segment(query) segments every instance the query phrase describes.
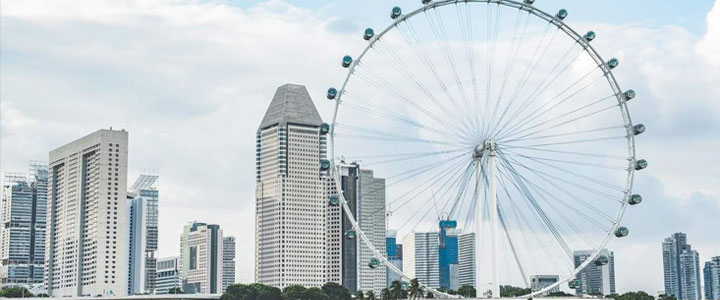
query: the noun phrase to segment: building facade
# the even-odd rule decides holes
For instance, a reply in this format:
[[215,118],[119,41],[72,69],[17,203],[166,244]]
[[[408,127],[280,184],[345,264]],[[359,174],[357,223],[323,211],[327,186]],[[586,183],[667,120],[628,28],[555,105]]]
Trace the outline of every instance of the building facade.
[[[576,290],[576,295],[597,295],[604,296],[616,293],[615,284],[614,253],[603,248],[596,259],[590,263],[576,275],[576,281],[580,281],[580,286]],[[583,263],[595,252],[591,250],[584,250],[580,251],[574,251],[574,265],[576,269]],[[607,263],[603,264],[599,263],[602,257],[607,258]]]
[[[386,241],[386,256],[389,262],[396,267],[401,271],[403,270],[402,261],[403,260],[402,253],[402,244],[397,244],[397,231],[393,230],[389,230],[387,234]],[[386,268],[386,287],[390,287],[393,281],[402,281],[402,277],[400,274],[396,273],[388,268]]]
[[711,258],[711,260],[706,262],[703,269],[704,279],[704,291],[705,299],[711,300],[715,300],[720,299],[720,256],[716,256]]
[[181,288],[184,293],[211,294],[221,293],[223,286],[223,240],[222,231],[218,225],[209,224],[197,222],[192,222],[184,227],[183,233],[181,237]]
[[128,272],[128,295],[154,293],[156,281],[156,277],[158,241],[158,202],[159,198],[158,183],[158,175],[141,175],[128,192],[127,200],[128,218],[127,222],[129,227],[128,232],[129,245]]
[[321,287],[328,279],[329,268],[328,241],[328,190],[329,181],[328,174],[320,169],[321,159],[326,159],[326,130],[322,129],[322,121],[305,87],[299,85],[287,84],[278,88],[258,129],[256,139],[256,179],[255,278],[257,282],[280,288],[297,284],[309,287]]
[[31,162],[30,169],[30,177],[23,174],[6,174],[4,181],[0,206],[0,285],[37,285],[43,282],[45,251],[48,170],[46,162]]
[[458,281],[460,286],[471,286],[475,287],[476,283],[475,239],[475,233],[465,233],[458,236]]
[[128,132],[124,130],[100,130],[91,134],[51,151],[48,174],[48,196],[45,280],[49,295],[54,297],[75,296],[122,296],[127,294],[128,264],[128,234],[126,197],[127,185]]
[[[559,275],[534,275],[530,277],[531,291],[534,292],[539,291],[559,281]],[[555,286],[555,287],[544,293],[543,292],[543,296],[547,296],[548,294],[558,292],[560,291],[559,286]]]
[[678,300],[691,299],[701,299],[699,256],[697,252],[687,242],[687,235],[684,233],[675,233],[663,241],[662,245],[665,292],[668,295],[674,295]]
[[403,239],[403,271],[409,278],[416,278],[421,282],[433,288],[440,288],[439,263],[439,240],[437,232],[412,232]]
[[440,287],[449,290],[457,290],[459,287],[458,250],[458,235],[457,222],[454,220],[441,220],[439,223],[439,265]]
[[[359,170],[359,184],[357,209],[359,217],[357,220],[360,228],[379,253],[385,253],[385,237],[386,233],[385,212],[385,179],[374,177],[374,173],[372,170],[364,169],[358,166]],[[369,265],[370,260],[376,256],[370,249],[367,244],[358,239],[359,243],[358,252],[359,252],[358,273],[358,288],[363,291],[373,291],[376,295],[380,295],[382,289],[386,287],[386,270],[383,266],[372,268]]]
[[235,237],[229,236],[223,238],[223,284],[222,291],[224,292],[228,286],[235,283],[235,276],[236,266],[235,262],[236,252],[236,244]]
[[157,261],[157,266],[156,281],[155,294],[161,295],[164,294],[169,294],[171,290],[181,288],[180,279],[180,262],[179,257],[169,257],[165,258],[159,258]]

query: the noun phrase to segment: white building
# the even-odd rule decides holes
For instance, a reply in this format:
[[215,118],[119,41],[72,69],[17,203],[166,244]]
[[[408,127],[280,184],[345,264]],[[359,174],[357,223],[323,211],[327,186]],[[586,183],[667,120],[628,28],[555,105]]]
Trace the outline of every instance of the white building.
[[712,300],[720,300],[720,256],[716,256],[711,258],[711,260],[705,262],[704,268],[703,268],[705,299]]
[[235,237],[229,236],[223,238],[223,285],[222,290],[223,292],[228,288],[226,287],[235,283],[235,277],[236,267],[235,263],[236,251],[236,244]]
[[157,261],[156,285],[155,294],[168,294],[171,289],[180,288],[180,262],[179,257],[169,257],[165,258],[159,258]]
[[309,287],[320,287],[328,280],[327,271],[328,267],[327,218],[328,201],[327,186],[328,181],[326,173],[320,170],[321,159],[326,158],[326,130],[321,128],[323,123],[305,87],[299,85],[287,84],[278,88],[258,129],[256,139],[256,229],[255,278],[257,282],[280,288],[297,284]]
[[[534,292],[539,291],[559,281],[559,275],[534,275],[530,277],[531,291]],[[551,293],[560,292],[559,286],[556,286],[543,294],[545,296]]]
[[197,222],[192,222],[184,227],[183,233],[181,237],[181,288],[184,293],[195,294],[216,294],[221,293],[223,285],[223,240],[222,231],[218,225],[209,224]]
[[155,294],[169,294],[172,289],[180,288],[180,266],[179,257],[175,256],[176,257],[159,258],[157,262],[156,283]]
[[404,237],[402,244],[403,246],[403,271],[409,278],[417,278],[419,282],[423,283],[434,288],[439,288],[440,283],[439,268],[439,251],[438,244],[439,240],[437,232],[413,232]]
[[[576,279],[580,284],[576,291],[576,295],[600,295],[604,296],[616,293],[615,286],[614,253],[603,248],[597,258],[583,269],[576,275]],[[595,252],[591,250],[582,250],[580,251],[574,251],[574,266],[577,268],[591,256]],[[603,264],[598,263],[604,256],[607,260],[607,263]]]
[[129,245],[128,294],[152,294],[155,288],[155,284],[158,243],[158,201],[159,197],[158,186],[158,175],[141,175],[134,184],[128,193],[127,201],[128,211]]
[[458,236],[458,280],[459,286],[471,286],[475,287],[476,283],[475,238],[475,233],[465,233]]
[[100,130],[50,152],[49,171],[46,252],[46,282],[49,295],[54,297],[110,295],[121,296],[127,294],[128,265],[128,235],[126,199],[127,181],[128,131]]

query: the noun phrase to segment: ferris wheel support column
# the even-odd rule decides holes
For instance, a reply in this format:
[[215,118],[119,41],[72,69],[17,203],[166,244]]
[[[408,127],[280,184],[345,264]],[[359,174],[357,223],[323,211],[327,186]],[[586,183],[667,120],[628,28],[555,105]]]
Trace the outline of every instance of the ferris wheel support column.
[[490,139],[485,142],[485,150],[489,151],[488,162],[488,179],[489,213],[491,225],[491,266],[492,276],[491,289],[493,298],[500,298],[500,294],[498,278],[498,248],[499,244],[498,223],[498,209],[496,189],[496,153],[494,140]]
[[481,260],[481,244],[481,238],[483,231],[484,204],[483,200],[484,200],[481,192],[482,180],[482,156],[484,153],[484,149],[479,146],[475,149],[476,173],[476,186],[475,191],[476,203],[475,207],[476,223],[475,252],[475,277],[476,297],[479,298],[483,297],[483,282],[481,274],[481,268],[480,264]]

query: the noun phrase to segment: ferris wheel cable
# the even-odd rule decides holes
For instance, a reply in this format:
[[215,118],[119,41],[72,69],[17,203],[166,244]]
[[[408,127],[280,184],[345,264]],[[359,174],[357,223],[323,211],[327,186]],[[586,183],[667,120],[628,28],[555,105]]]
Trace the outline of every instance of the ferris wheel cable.
[[[519,230],[525,243],[529,247],[531,244],[527,237],[526,230],[526,226],[528,229],[531,225],[527,224],[527,219],[519,209],[514,201],[512,195],[511,197],[504,179],[508,176],[504,174],[503,170],[498,170],[501,176],[497,176],[500,182],[500,185],[505,193],[510,204],[511,210],[516,219],[518,220]],[[535,266],[535,270],[539,270],[535,256],[533,251],[529,251],[531,263]],[[535,236],[534,236],[539,243],[540,240]],[[545,255],[549,256],[549,252]]]
[[627,126],[606,126],[608,127],[597,128],[585,130],[569,132],[555,134],[551,134],[540,136],[534,136],[535,134],[543,132],[544,130],[538,131],[521,136],[514,138],[510,140],[502,140],[503,143],[509,143],[523,141],[543,139],[562,137],[588,133],[619,129],[625,129]]
[[[362,164],[365,166],[373,166],[386,164],[390,164],[398,162],[405,162],[411,160],[426,158],[434,156],[444,154],[455,153],[468,149],[458,149],[454,150],[439,151],[434,153],[428,154],[419,154],[390,159],[378,161],[372,161],[368,163]],[[360,160],[355,157],[347,156],[355,159],[353,160]]]
[[[504,216],[502,212],[501,205],[502,204],[498,203],[498,218],[503,229],[505,233],[506,238],[518,268],[525,283],[528,288],[530,285],[526,278],[528,278],[524,269],[522,266],[518,253],[514,244],[507,226],[506,225]],[[508,271],[507,277],[510,278],[509,270],[509,266],[506,268]],[[507,251],[502,251],[505,252]]]
[[424,129],[435,132],[440,133],[444,133],[420,123],[414,120],[409,119],[404,116],[390,112],[379,111],[375,108],[369,105],[358,105],[353,103],[343,102],[344,106],[360,111],[370,113],[383,118],[419,128],[420,129]]
[[581,156],[603,158],[622,160],[627,161],[633,159],[623,156],[614,155],[610,155],[595,153],[590,153],[580,152],[566,151],[550,149],[539,148],[516,145],[501,144],[505,150],[510,149],[523,149],[531,151],[549,152],[553,153],[566,154]]
[[394,153],[385,154],[367,155],[345,155],[355,160],[367,159],[376,158],[399,157],[413,156],[418,155],[430,155],[451,153],[458,152],[465,150],[467,151],[471,150],[471,147],[462,147],[464,148],[459,148],[448,150],[435,151],[421,152],[416,152]]
[[462,182],[463,185],[459,189],[452,207],[451,208],[448,213],[449,216],[454,216],[457,208],[462,206],[462,200],[466,198],[465,196],[465,192],[466,192],[469,185],[470,180],[472,177],[472,164],[470,164],[466,170],[466,171],[465,175],[467,179]]
[[[455,3],[458,20],[460,24],[462,36],[464,44],[465,55],[468,61],[469,73],[471,78],[472,88],[472,111],[478,112],[478,93],[474,52],[470,45],[469,41],[473,41],[472,24],[468,4],[466,1],[465,6],[465,17],[462,16],[462,10],[461,6]],[[477,129],[478,122],[474,117],[475,122],[475,126]]]
[[[373,129],[356,126],[350,125],[343,123],[336,123],[334,127],[344,129],[348,131],[364,133],[369,134],[376,135],[380,137],[397,138],[403,138],[401,139],[410,138],[415,139],[411,136],[394,133]],[[450,141],[426,139],[423,140],[432,141],[450,143]],[[445,132],[438,132],[442,137]],[[429,129],[427,128],[420,128],[423,129]]]
[[[487,77],[485,109],[484,108],[485,115],[483,119],[491,119],[486,115],[490,110],[490,103],[492,82],[493,76],[492,76],[494,68],[495,52],[497,44],[497,38],[500,25],[500,3],[497,4],[494,32],[491,32],[492,15],[490,2],[487,2],[487,35],[489,42],[487,45]],[[482,137],[486,136],[487,132],[489,131],[489,127],[486,127],[482,132]]]
[[[625,166],[622,167],[610,165],[590,163],[586,163],[574,161],[548,158],[544,157],[531,156],[519,153],[509,150],[504,150],[505,154],[511,156],[516,156],[526,158],[551,167],[556,168],[560,168],[553,165],[544,162],[542,161],[547,161],[563,163],[585,166],[592,167],[608,169],[616,170],[620,170],[627,171],[629,167]],[[626,190],[622,187],[620,187],[608,183],[608,187],[618,190],[622,191]],[[566,170],[569,174],[572,171]]]
[[556,142],[539,144],[525,145],[528,147],[538,147],[555,146],[557,145],[576,144],[592,142],[608,140],[619,139],[627,139],[627,136],[607,136],[603,137],[594,138],[579,140],[568,141]]

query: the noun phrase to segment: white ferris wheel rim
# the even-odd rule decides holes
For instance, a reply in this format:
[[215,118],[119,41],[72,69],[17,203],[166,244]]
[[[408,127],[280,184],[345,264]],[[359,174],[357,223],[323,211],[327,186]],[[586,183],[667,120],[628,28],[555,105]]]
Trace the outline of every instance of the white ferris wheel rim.
[[[615,216],[612,226],[591,255],[569,274],[563,276],[555,283],[537,291],[516,298],[531,298],[545,293],[575,278],[578,273],[598,257],[618,228],[628,204],[628,200],[632,193],[634,174],[633,165],[636,159],[634,135],[632,131],[633,125],[623,92],[610,68],[591,44],[562,20],[529,4],[512,0],[442,0],[430,2],[409,13],[398,16],[391,24],[368,40],[368,44],[358,57],[351,63],[344,81],[337,93],[329,135],[329,157],[331,172],[335,182],[341,182],[335,159],[335,126],[337,122],[337,116],[345,89],[353,74],[355,68],[365,56],[382,37],[402,23],[424,11],[459,3],[480,3],[495,4],[526,11],[535,17],[554,25],[569,37],[573,39],[583,47],[587,55],[602,68],[604,75],[618,102],[627,133],[629,166],[626,181],[623,201]],[[388,261],[387,257],[376,249],[362,230],[346,202],[342,188],[339,184],[335,184],[336,192],[344,211],[354,230],[363,242],[386,267],[408,281],[412,279]],[[419,281],[420,287],[436,295],[448,298],[462,298],[461,296],[446,294]]]

